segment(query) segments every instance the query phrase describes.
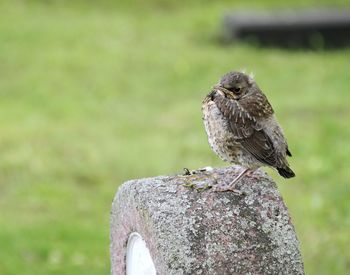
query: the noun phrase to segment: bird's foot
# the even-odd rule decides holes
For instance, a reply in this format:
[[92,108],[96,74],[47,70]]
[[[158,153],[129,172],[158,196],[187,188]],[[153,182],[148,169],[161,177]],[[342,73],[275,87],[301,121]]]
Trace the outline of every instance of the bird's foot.
[[243,195],[244,193],[242,191],[235,189],[234,185],[228,184],[219,184],[212,187],[213,192],[227,192],[229,191],[234,193],[238,195]]
[[232,186],[242,178],[248,174],[252,173],[252,170],[248,169],[250,168],[246,168],[242,170],[232,181],[229,185]]
[[220,184],[213,187],[213,191],[216,192],[223,192],[230,191],[235,193],[239,195],[241,195],[244,193],[236,189],[235,188],[235,184],[244,176],[251,171],[247,168],[244,169],[244,170],[240,172],[240,174],[233,179],[233,181],[228,184]]
[[246,176],[252,179],[258,180],[261,179],[261,175],[260,175],[257,173],[254,172],[257,170],[249,170],[246,174]]

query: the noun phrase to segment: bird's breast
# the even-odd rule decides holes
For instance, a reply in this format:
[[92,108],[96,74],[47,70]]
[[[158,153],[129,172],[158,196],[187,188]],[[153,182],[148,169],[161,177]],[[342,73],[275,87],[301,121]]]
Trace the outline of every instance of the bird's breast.
[[236,158],[238,157],[239,152],[240,148],[239,144],[234,141],[233,135],[229,128],[229,124],[226,118],[222,114],[214,102],[209,99],[205,99],[202,106],[203,118],[205,129],[208,137],[208,141],[212,149],[219,157],[225,161],[232,162],[237,162]]

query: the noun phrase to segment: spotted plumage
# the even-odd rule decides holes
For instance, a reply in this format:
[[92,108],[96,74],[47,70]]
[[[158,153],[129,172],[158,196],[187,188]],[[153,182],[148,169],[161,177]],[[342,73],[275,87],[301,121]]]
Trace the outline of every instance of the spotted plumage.
[[[291,156],[283,132],[274,115],[274,111],[266,97],[259,88],[252,77],[240,72],[230,72],[222,77],[220,81],[204,99],[202,107],[204,124],[208,137],[209,144],[215,153],[223,160],[232,163],[238,164],[246,168],[239,177],[243,176],[248,171],[257,169],[262,166],[269,166],[277,169],[280,175],[286,178],[293,177],[295,174],[289,167],[286,157],[287,155]],[[225,187],[221,186],[220,191],[232,190],[232,184]]]

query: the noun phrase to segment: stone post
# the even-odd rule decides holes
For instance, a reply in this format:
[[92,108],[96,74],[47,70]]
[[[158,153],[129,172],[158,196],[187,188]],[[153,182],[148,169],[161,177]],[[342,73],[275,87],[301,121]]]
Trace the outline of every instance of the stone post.
[[[160,176],[152,178],[132,180],[121,185],[113,202],[111,216],[111,274],[116,275],[126,274],[127,261],[136,267],[137,275],[148,274],[174,275],[187,274],[215,274],[219,275],[232,274],[304,274],[303,264],[295,231],[286,207],[275,183],[266,173],[260,170],[256,171],[253,177],[245,177],[237,183],[237,189],[241,191],[241,195],[231,192],[214,192],[205,187],[232,180],[238,172],[236,167],[229,167],[199,172],[193,175]],[[130,244],[130,235],[132,234],[144,239],[127,252],[127,248]],[[132,273],[132,267],[128,267],[128,273]],[[144,250],[140,249],[143,242]]]

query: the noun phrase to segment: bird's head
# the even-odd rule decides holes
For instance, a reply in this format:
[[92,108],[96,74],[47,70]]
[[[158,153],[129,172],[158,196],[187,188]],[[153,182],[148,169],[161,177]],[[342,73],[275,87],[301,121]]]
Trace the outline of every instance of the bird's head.
[[255,83],[253,77],[241,72],[232,71],[224,75],[220,80],[218,84],[214,86],[214,89],[216,89],[220,91],[225,94],[226,97],[231,98],[237,100],[239,99],[248,93],[250,87]]

